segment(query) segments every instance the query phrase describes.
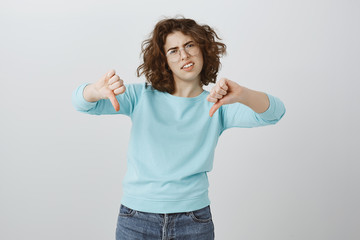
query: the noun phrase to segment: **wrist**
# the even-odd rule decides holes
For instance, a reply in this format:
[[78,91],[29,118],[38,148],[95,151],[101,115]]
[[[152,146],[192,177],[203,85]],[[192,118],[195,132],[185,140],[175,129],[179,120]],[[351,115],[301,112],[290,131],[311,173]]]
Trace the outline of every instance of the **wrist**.
[[99,93],[96,88],[94,84],[95,83],[93,83],[88,85],[84,88],[83,95],[84,99],[89,102],[96,102],[100,100],[102,98],[99,95]]
[[245,87],[241,86],[237,89],[237,97],[238,95],[237,102],[247,105],[246,104],[248,101],[250,95],[250,91],[253,91]]

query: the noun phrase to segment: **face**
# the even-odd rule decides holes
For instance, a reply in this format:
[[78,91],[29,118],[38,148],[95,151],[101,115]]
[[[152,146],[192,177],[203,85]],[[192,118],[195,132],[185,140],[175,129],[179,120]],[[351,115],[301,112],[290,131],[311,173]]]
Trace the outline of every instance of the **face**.
[[[185,35],[179,31],[175,32],[171,33],[167,36],[166,41],[164,47],[165,54],[167,54],[167,62],[172,72],[175,81],[196,81],[200,82],[200,75],[203,65],[203,58],[202,53],[200,48],[199,53],[193,56],[192,56],[185,51],[185,49],[189,49],[197,45],[194,40],[191,36]],[[180,54],[179,60],[176,62],[169,61],[169,50],[177,53],[175,54]],[[183,67],[189,63],[191,63],[194,65],[188,68]]]

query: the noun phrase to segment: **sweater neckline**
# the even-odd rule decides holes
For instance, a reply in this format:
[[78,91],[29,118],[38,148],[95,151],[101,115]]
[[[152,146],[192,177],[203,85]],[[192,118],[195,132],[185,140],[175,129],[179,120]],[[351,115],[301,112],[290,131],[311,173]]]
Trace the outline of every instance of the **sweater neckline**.
[[166,92],[161,92],[169,99],[170,99],[181,102],[195,102],[205,98],[207,94],[207,92],[206,90],[202,90],[204,91],[197,96],[195,97],[183,97],[175,96]]

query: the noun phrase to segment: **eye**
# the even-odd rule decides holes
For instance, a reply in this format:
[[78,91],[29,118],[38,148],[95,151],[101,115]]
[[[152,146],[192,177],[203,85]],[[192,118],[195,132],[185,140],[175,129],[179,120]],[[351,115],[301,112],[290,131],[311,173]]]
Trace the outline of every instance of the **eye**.
[[167,54],[169,55],[173,55],[176,54],[177,50],[175,49],[171,50],[169,50]]
[[190,48],[196,46],[194,44],[190,43],[186,45],[186,48]]

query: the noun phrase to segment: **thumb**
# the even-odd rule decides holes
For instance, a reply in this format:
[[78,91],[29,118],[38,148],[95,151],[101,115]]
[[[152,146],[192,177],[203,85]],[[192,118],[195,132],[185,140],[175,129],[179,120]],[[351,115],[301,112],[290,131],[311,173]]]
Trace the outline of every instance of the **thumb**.
[[[113,91],[110,88],[107,94],[107,96],[110,100],[115,110],[118,111],[120,110],[120,106]],[[107,84],[109,80],[115,73],[115,72],[113,69],[111,70],[106,74],[105,78],[106,84]]]
[[211,108],[209,112],[210,117],[212,117],[215,112],[216,112],[219,107],[220,109],[221,104],[222,105],[224,104],[219,101],[217,101]]
[[112,90],[110,90],[107,96],[110,100],[115,110],[118,111],[120,110],[120,106],[117,100],[115,95]]

